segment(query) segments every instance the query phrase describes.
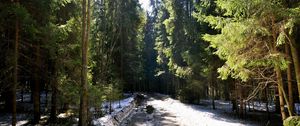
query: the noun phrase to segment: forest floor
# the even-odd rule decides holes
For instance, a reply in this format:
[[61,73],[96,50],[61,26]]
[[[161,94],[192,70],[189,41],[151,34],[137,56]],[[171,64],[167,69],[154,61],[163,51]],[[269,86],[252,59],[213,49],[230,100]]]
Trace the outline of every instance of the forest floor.
[[[268,125],[273,126],[281,126],[280,118],[276,115],[270,119],[273,121],[268,121],[266,117],[268,117],[266,113],[257,112],[249,113],[249,117],[244,119],[238,118],[232,111],[227,109],[230,108],[230,104],[227,104],[227,102],[216,101],[217,110],[213,110],[210,105],[202,104],[204,105],[194,105],[182,103],[167,96],[159,94],[155,94],[148,97],[144,104],[136,109],[129,117],[129,118],[122,122],[121,125],[132,126],[162,126],[166,125],[177,126],[264,126]],[[152,114],[147,114],[146,109],[147,104],[153,106],[155,110]]]
[[[49,110],[46,109],[46,105],[48,109],[51,103],[49,102],[51,98],[51,93],[47,94],[47,96],[45,92],[41,93],[41,120],[39,125],[55,125],[59,126],[62,125],[66,126],[71,125],[76,125],[78,122],[78,117],[76,117],[71,111],[71,114],[67,112],[62,112],[57,116],[58,120],[57,119],[57,124],[48,124],[49,114]],[[32,125],[30,121],[33,120],[33,115],[32,110],[33,112],[33,106],[31,101],[31,97],[30,93],[25,93],[23,96],[23,101],[20,93],[18,93],[17,106],[18,111],[17,116],[17,126],[30,126]],[[114,111],[112,114],[107,114],[103,117],[101,118],[100,122],[104,120],[105,121],[109,119],[111,115],[118,112],[122,110],[122,108],[128,105],[133,101],[133,97],[129,94],[125,94],[125,98],[119,101],[112,102],[111,104]],[[7,112],[3,112],[3,108],[0,108],[0,126],[10,126],[12,118],[11,113]],[[109,102],[103,102],[102,106],[103,110],[102,108],[103,113],[108,113],[108,110]],[[3,104],[5,103],[0,103],[0,107],[5,105]],[[90,111],[95,111],[93,107]],[[48,99],[48,101],[45,100]],[[121,106],[123,107],[118,107]]]
[[[121,126],[162,126],[166,125],[177,126],[281,126],[280,116],[271,112],[270,121],[268,121],[268,117],[266,112],[264,112],[265,108],[263,103],[259,107],[258,103],[256,109],[261,111],[247,112],[247,118],[242,119],[236,116],[236,115],[231,109],[231,105],[229,101],[216,100],[216,110],[212,109],[210,100],[203,100],[200,105],[185,104],[166,95],[158,94],[148,94],[145,101],[132,112],[128,118],[121,122]],[[29,120],[28,118],[33,115],[26,112],[22,114],[19,112],[17,117],[18,125],[24,125],[28,124]],[[9,113],[0,113],[0,125],[7,126],[10,124],[11,117]],[[129,97],[120,101],[122,106],[126,106],[134,99],[131,97]],[[154,112],[151,114],[147,114],[146,109],[145,109],[148,104],[154,107]],[[112,104],[116,110],[114,111],[116,112],[120,109],[116,109],[120,103],[117,101]],[[105,117],[99,118],[100,122],[109,117],[107,114]],[[274,106],[270,105],[270,110],[274,112]],[[28,104],[27,106],[22,106],[22,108],[27,108],[31,110]],[[105,102],[102,107],[106,106]],[[46,116],[42,116],[42,118],[46,118]],[[27,102],[27,95],[25,100]]]

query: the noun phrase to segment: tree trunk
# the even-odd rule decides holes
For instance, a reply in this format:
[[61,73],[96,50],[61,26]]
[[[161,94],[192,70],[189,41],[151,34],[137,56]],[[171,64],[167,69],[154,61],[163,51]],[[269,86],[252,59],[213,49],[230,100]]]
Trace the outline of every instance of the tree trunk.
[[82,61],[81,80],[81,88],[82,86],[81,93],[80,103],[79,122],[79,126],[87,126],[88,124],[88,93],[87,74],[88,71],[87,68],[88,61],[87,57],[88,47],[88,32],[89,30],[87,25],[89,25],[89,15],[87,17],[87,9],[88,9],[89,14],[89,7],[90,0],[88,0],[88,8],[86,7],[86,0],[83,0],[82,3]]
[[51,103],[50,121],[52,122],[56,122],[56,118],[57,120],[56,116],[57,112],[56,114],[57,106],[57,93],[58,77],[57,67],[57,62],[54,63],[54,68],[53,72],[54,78],[52,80],[51,86],[52,90]]
[[234,83],[234,86],[232,94],[233,94],[232,99],[231,97],[232,101],[232,111],[235,111],[236,114],[238,114],[238,107],[237,103],[238,95],[237,82],[236,81],[232,82]]
[[[19,38],[19,24],[18,17],[16,17],[15,28],[15,38],[14,55],[14,72],[13,79],[12,96],[12,126],[15,126],[17,121],[16,118],[16,110],[17,106],[16,97],[16,89],[18,82],[18,54]],[[19,0],[16,1],[17,6],[19,6]]]
[[239,103],[240,107],[239,105],[239,116],[242,118],[244,118],[244,105],[243,92],[242,91],[243,87],[239,85],[238,87],[238,91]]
[[213,81],[214,77],[213,79],[214,75],[213,70],[211,70],[210,75],[210,88],[211,92],[210,90],[212,103],[212,108],[215,109],[215,84],[214,86],[215,82]]
[[298,50],[296,46],[295,40],[292,38],[291,37],[290,47],[293,61],[294,65],[296,78],[298,90],[298,99],[300,99],[300,68],[299,64],[300,66],[299,61]]
[[[279,96],[280,108],[282,115],[282,117],[283,121],[286,117],[285,113],[284,112],[284,101],[287,105],[287,107],[289,115],[292,115],[292,110],[291,112],[290,106],[287,95],[286,94],[284,88],[282,76],[280,67],[277,65],[274,66],[275,73],[276,71],[277,83]],[[274,53],[278,53],[278,52],[275,46],[273,48]]]
[[270,116],[269,107],[268,94],[268,86],[266,87],[264,93],[265,91],[265,97],[266,101],[265,99],[266,104],[266,108],[268,120],[270,120]]
[[285,120],[287,118],[286,115],[285,111],[284,110],[284,102],[282,94],[282,90],[281,92],[280,87],[278,87],[279,99],[280,107],[280,111],[282,119],[283,120]]
[[33,123],[35,124],[39,123],[40,117],[40,80],[39,75],[40,75],[39,71],[40,67],[40,47],[38,44],[36,47],[36,63],[34,75],[35,83],[34,81],[33,100],[34,114],[34,118]]
[[283,86],[281,71],[279,67],[277,66],[276,65],[275,70],[277,78],[278,88],[279,99],[280,105],[280,109],[282,120],[286,119],[287,118],[286,114],[284,110],[284,102],[283,93],[281,89]]
[[[88,68],[87,70],[88,60],[88,55],[87,55],[88,53],[89,41],[90,25],[90,12],[91,0],[88,0],[87,9],[87,26],[86,31],[87,29],[86,36],[86,82],[87,80],[87,76]],[[88,119],[90,119],[89,106],[88,108],[89,104],[88,92],[87,90],[87,94],[86,98],[87,97],[86,99],[87,103],[86,102],[87,108],[86,107],[87,114],[87,119],[88,123],[90,120]],[[88,84],[85,85],[88,86]],[[88,91],[88,88],[87,89]]]
[[[278,88],[279,100],[280,104],[280,108],[282,119],[283,120],[287,118],[286,114],[284,110],[284,101],[287,105],[287,109],[288,108],[289,115],[292,115],[292,112],[291,111],[289,102],[284,89],[283,81],[280,67],[278,67],[280,66],[275,64],[274,69],[274,70],[276,74],[277,84]],[[274,31],[273,34],[273,41],[275,42],[271,43],[270,42],[271,47],[271,51],[276,54],[277,53],[279,52],[276,47],[276,41],[277,37]],[[272,24],[276,24],[273,22],[275,22],[272,18]]]
[[278,95],[275,95],[275,112],[276,114],[280,114],[280,107],[279,96],[278,89],[277,92]]
[[[288,97],[291,111],[294,112],[294,108],[293,93],[292,79],[292,75],[291,64],[288,64],[287,72],[287,76],[288,90]],[[289,58],[287,59],[291,59],[290,56],[289,45],[287,44],[285,44],[285,48],[286,56]],[[292,116],[291,114],[290,116]]]

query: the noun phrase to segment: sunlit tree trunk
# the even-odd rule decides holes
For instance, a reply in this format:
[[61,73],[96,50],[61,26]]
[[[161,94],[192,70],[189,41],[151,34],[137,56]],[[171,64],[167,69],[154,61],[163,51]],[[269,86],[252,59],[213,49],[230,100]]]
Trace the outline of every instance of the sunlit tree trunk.
[[278,88],[279,99],[280,105],[280,109],[282,120],[286,119],[286,117],[287,117],[285,112],[284,109],[284,102],[283,93],[281,89],[283,86],[281,71],[279,67],[277,66],[276,65],[275,70],[277,78]]
[[[279,99],[280,105],[280,109],[282,117],[282,121],[283,120],[287,118],[286,114],[284,110],[284,106],[286,102],[287,106],[287,107],[289,115],[292,115],[292,111],[291,111],[289,102],[286,94],[284,88],[282,76],[281,70],[279,66],[277,65],[275,65],[274,68],[276,75],[278,89]],[[274,53],[278,53],[278,52],[275,46],[273,48]]]
[[[291,64],[288,64],[287,72],[287,76],[288,90],[288,96],[289,100],[288,100],[289,102],[291,111],[294,112],[294,108],[293,93],[292,79],[292,75]],[[288,58],[289,59],[290,59],[290,55],[289,46],[288,44],[285,44],[285,49],[286,55]],[[290,116],[292,116],[291,114]]]
[[[284,110],[284,106],[286,102],[287,106],[287,107],[289,115],[292,115],[292,111],[291,111],[289,102],[285,92],[283,82],[281,70],[279,66],[277,65],[275,65],[274,68],[274,70],[276,74],[277,84],[278,88],[279,100],[280,104],[280,108],[282,119],[283,120],[287,118],[286,114]],[[275,45],[273,45],[272,50],[274,53],[278,53],[277,49],[276,49]]]
[[90,0],[88,0],[88,6],[86,9],[87,3],[86,5],[86,0],[83,0],[82,3],[82,61],[81,80],[81,94],[80,103],[79,122],[79,126],[87,126],[88,124],[88,89],[87,76],[88,68],[87,70],[88,60],[88,55],[87,57],[88,49],[89,32],[89,28],[90,22],[89,24],[90,17],[89,19],[90,7]]
[[[292,115],[292,113],[291,111],[289,102],[285,92],[283,82],[282,75],[281,71],[280,66],[275,64],[274,66],[274,70],[276,74],[277,85],[278,89],[279,99],[280,104],[280,108],[282,120],[286,119],[287,118],[286,114],[284,110],[284,106],[286,102],[288,110],[289,115]],[[279,53],[278,49],[277,51],[276,43],[277,39],[277,35],[274,28],[272,28],[272,39],[273,37],[272,41],[274,42],[270,43],[269,43],[271,47],[271,52],[275,54]],[[271,18],[272,22],[271,22],[273,26],[275,23],[275,21],[273,17]]]

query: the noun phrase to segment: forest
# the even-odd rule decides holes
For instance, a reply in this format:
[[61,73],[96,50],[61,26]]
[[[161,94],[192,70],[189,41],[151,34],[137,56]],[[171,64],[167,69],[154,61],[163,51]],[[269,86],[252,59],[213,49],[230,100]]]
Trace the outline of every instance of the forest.
[[300,53],[300,0],[294,0],[0,0],[0,125],[7,126],[26,125],[47,125],[51,126],[70,125],[86,126],[90,125],[109,126],[117,125],[142,126],[207,126],[247,125],[262,126],[299,126],[300,122]]

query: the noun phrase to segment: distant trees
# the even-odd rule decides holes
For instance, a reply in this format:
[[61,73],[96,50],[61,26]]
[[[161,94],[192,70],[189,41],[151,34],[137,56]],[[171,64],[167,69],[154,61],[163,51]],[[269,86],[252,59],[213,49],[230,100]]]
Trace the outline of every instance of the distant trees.
[[[216,69],[219,65],[220,60],[212,55],[212,50],[208,47],[209,44],[200,39],[199,40],[201,33],[214,33],[215,31],[211,29],[206,23],[198,24],[193,16],[193,14],[198,6],[197,4],[190,0],[179,1],[173,0],[170,1],[158,0],[155,5],[154,12],[157,12],[155,26],[155,48],[157,52],[157,61],[159,65],[157,75],[164,87],[164,92],[171,94],[179,98],[183,101],[195,103],[199,102],[200,98],[210,97],[213,98],[215,93],[218,93],[216,86],[222,81],[216,81]],[[209,13],[213,7],[212,2],[201,8]],[[170,80],[172,81],[165,81]]]
[[144,35],[144,28],[145,20],[144,13],[138,5],[138,0],[128,1],[99,1],[95,3],[97,8],[94,12],[94,17],[96,20],[95,24],[92,30],[93,37],[91,50],[94,63],[92,67],[93,81],[95,85],[109,85],[117,82],[117,85],[112,86],[117,87],[121,90],[122,88],[126,91],[132,91],[136,87],[143,82],[144,76],[143,70],[144,66],[144,62],[141,55],[144,48],[144,44],[143,39]]

